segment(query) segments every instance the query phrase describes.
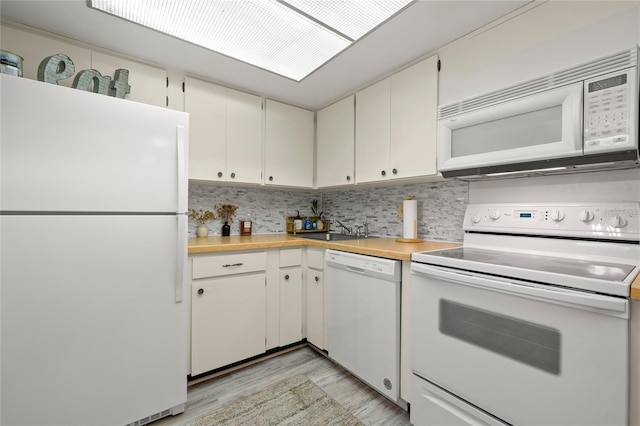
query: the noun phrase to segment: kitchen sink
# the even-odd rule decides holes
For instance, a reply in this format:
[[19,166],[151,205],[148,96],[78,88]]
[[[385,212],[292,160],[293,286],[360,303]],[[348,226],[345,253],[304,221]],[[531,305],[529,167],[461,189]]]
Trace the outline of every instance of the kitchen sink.
[[[333,241],[354,240],[365,239],[365,237],[358,237],[355,235],[348,234],[330,233],[308,233],[304,234],[296,234],[295,237],[325,241]],[[370,236],[366,239],[377,238]]]

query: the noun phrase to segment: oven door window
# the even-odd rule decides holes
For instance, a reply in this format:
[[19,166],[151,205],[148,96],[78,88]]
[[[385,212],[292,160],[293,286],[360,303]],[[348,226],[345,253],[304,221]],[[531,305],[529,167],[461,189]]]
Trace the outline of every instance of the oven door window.
[[472,307],[441,299],[439,325],[441,333],[456,338],[553,374],[560,374],[560,334],[558,330],[510,317],[493,313]]

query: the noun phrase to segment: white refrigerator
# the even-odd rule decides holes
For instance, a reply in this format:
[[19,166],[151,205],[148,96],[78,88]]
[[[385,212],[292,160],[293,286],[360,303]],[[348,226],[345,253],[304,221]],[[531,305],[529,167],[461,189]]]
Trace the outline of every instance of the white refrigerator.
[[1,75],[0,200],[0,247],[1,355],[0,424],[5,425],[110,425],[145,424],[157,418],[182,412],[186,401],[187,361],[187,308],[184,294],[187,254],[187,166],[188,114],[12,76]]

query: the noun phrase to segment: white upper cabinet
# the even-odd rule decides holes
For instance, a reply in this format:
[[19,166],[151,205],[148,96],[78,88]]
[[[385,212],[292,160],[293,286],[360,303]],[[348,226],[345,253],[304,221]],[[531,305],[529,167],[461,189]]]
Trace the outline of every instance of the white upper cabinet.
[[125,69],[129,71],[128,83],[131,87],[130,92],[125,95],[125,99],[162,107],[166,107],[166,84],[167,73],[163,69],[121,57],[107,54],[63,41],[59,38],[49,37],[3,24],[0,28],[0,37],[3,49],[23,57],[23,77],[37,80],[38,68],[41,62],[52,55],[63,54],[70,58],[74,66],[74,72],[67,78],[58,80],[57,84],[62,86],[71,87],[75,78],[80,71],[92,69],[97,71],[103,76],[107,76],[114,79],[116,69]]
[[265,185],[272,185],[311,188],[313,184],[313,163],[314,121],[314,112],[275,101],[267,99],[266,103],[265,146]]
[[357,93],[356,98],[356,183],[376,182],[394,179],[410,178],[436,175],[436,156],[437,90],[438,84],[437,57],[433,56],[410,67]]
[[[124,69],[129,71],[128,76],[128,83],[130,86],[130,93],[125,95],[125,99],[162,107],[167,107],[167,74],[165,70],[160,68],[118,57],[94,51],[91,55],[92,68],[98,71],[104,76],[110,76],[113,80],[116,69]],[[75,72],[79,72],[78,67]]]
[[316,185],[319,188],[344,185],[352,185],[355,181],[354,177],[355,133],[355,111],[354,107],[355,95],[352,95],[317,112]]
[[391,133],[390,166],[392,173],[392,178],[405,178],[437,174],[436,155],[438,88],[437,56],[433,56],[391,76]]
[[387,78],[361,91],[356,94],[356,120],[355,127],[356,131],[355,144],[355,162],[356,182],[360,183],[386,180],[390,174],[389,165],[390,137],[390,107],[391,103],[390,92],[390,79]]
[[[35,33],[21,30],[2,23],[0,26],[0,37],[2,50],[9,51],[22,57],[23,59],[23,77],[30,79],[37,80],[38,67],[43,60],[50,56],[58,54],[65,54],[73,61],[76,73],[81,70],[92,68],[91,59],[91,50],[53,38],[46,37]],[[74,79],[75,73],[68,78],[58,81],[58,85],[71,87]]]
[[184,109],[190,116],[189,141],[189,179],[209,181],[224,181],[226,177],[226,88],[191,78],[185,77]]
[[262,150],[262,105],[260,97],[229,89],[192,78],[185,77],[185,110],[190,116],[189,178],[195,180],[225,182],[253,183],[257,184],[261,183]]
[[231,89],[227,89],[227,180],[236,182],[260,184],[262,180],[262,160],[263,156],[262,133],[263,120],[262,101],[260,97]]

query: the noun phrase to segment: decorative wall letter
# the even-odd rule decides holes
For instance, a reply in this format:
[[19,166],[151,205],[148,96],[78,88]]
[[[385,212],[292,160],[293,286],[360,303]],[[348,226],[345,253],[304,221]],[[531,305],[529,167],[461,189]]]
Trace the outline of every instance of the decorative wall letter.
[[72,87],[78,89],[88,91],[105,95],[109,94],[111,78],[107,76],[102,76],[100,72],[93,69],[80,71],[76,76],[72,84]]
[[113,82],[112,80],[110,86],[111,91],[110,95],[119,98],[124,99],[125,95],[129,93],[131,87],[128,83],[128,79],[129,71],[125,69],[116,69]]
[[38,67],[37,78],[40,81],[53,84],[58,84],[58,81],[64,79],[71,77],[75,71],[75,67],[73,62],[67,55],[61,54],[57,54],[43,59]]
[[[73,88],[124,99],[126,94],[130,93],[131,87],[128,83],[129,70],[123,69],[116,69],[113,81],[109,76],[102,76],[100,72],[94,69],[80,71],[75,77],[72,84]],[[71,77],[75,71],[75,67],[73,62],[67,55],[58,53],[42,60],[38,67],[37,78],[40,81],[57,85],[58,81]]]

